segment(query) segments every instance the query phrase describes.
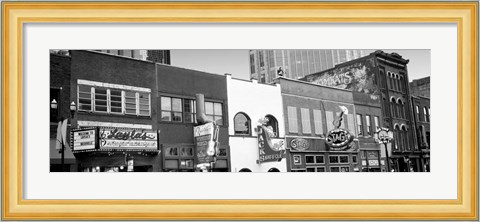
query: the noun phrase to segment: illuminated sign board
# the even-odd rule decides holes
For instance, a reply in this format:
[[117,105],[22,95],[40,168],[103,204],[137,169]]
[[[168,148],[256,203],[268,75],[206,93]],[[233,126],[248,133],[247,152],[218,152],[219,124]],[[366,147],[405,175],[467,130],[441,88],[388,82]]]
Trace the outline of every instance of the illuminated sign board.
[[108,128],[100,128],[100,149],[116,149],[139,150],[158,150],[158,135],[156,131],[143,129],[130,129]]
[[304,151],[309,149],[310,148],[310,144],[308,140],[301,138],[295,138],[290,141],[290,148],[294,149],[298,151]]
[[353,136],[345,129],[338,128],[330,131],[328,133],[326,137],[326,142],[327,144],[330,148],[330,150],[335,151],[344,150],[348,148],[349,148],[349,144],[353,141]]
[[96,129],[84,129],[86,130],[82,130],[74,131],[72,133],[72,149],[75,151],[87,150],[96,148]]

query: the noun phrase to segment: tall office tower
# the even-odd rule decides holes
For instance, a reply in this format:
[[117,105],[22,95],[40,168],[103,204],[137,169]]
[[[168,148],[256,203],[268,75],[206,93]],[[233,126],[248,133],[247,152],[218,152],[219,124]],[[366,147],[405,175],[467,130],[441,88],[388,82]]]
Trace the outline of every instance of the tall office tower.
[[146,50],[147,52],[147,56],[146,60],[151,61],[158,63],[167,64],[171,64],[170,59],[170,51],[168,50]]
[[316,49],[314,50],[250,50],[250,66],[251,78],[257,79],[261,83],[271,83],[275,77],[282,75],[287,78],[298,79],[310,74],[332,68],[337,64],[346,62],[358,58],[362,57],[374,51],[372,50],[366,50],[326,49]]
[[94,50],[97,51],[126,57],[133,58],[143,60],[150,61],[163,64],[170,64],[170,50]]

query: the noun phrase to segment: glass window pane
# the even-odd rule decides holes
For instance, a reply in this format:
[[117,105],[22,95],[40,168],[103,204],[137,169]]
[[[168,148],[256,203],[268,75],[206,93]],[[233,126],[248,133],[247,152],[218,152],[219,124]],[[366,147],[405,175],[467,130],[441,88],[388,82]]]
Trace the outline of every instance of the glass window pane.
[[182,113],[178,112],[173,112],[173,119],[171,119],[175,122],[182,122]]
[[317,167],[317,172],[325,172],[325,168],[323,167]]
[[249,134],[250,124],[247,118],[244,114],[240,113],[236,115],[234,119],[234,128],[235,134]]
[[182,105],[181,101],[182,103],[181,99],[173,98],[172,99],[172,109],[173,111],[182,112]]
[[149,100],[149,94],[147,93],[139,93],[139,99],[142,99]]
[[318,163],[324,163],[324,157],[322,156],[315,156],[315,162]]
[[161,113],[161,120],[164,121],[171,121],[171,112],[167,112],[163,111]]
[[340,163],[348,163],[349,162],[348,157],[349,156],[340,156]]
[[91,88],[92,88],[91,86],[83,85],[78,85],[79,88],[79,92],[86,92],[91,93]]
[[150,115],[150,114],[149,110],[140,110],[139,113],[141,115],[145,115],[146,116]]
[[339,163],[339,161],[338,156],[329,156],[329,162],[332,163]]
[[305,171],[310,172],[315,172],[315,168],[311,167],[305,169],[307,170]]
[[348,167],[341,167],[341,172],[349,172],[350,170],[350,168]]
[[211,115],[214,114],[213,107],[213,103],[211,102],[205,102],[205,112],[207,115]]
[[186,99],[184,101],[184,112],[188,113],[192,113],[192,108],[193,108],[192,104],[193,106],[192,100]]
[[223,125],[223,120],[221,116],[215,116],[214,118],[214,122],[215,121],[217,125]]
[[172,110],[171,103],[171,98],[169,97],[161,97],[161,110],[165,110],[169,111]]
[[186,123],[193,123],[194,121],[194,119],[193,114],[186,113],[184,116],[184,119]]
[[340,172],[340,171],[339,167],[330,167],[330,171],[333,172]]
[[315,163],[314,160],[314,156],[305,156],[305,162],[311,164]]
[[220,103],[214,103],[214,115],[222,116],[222,104]]

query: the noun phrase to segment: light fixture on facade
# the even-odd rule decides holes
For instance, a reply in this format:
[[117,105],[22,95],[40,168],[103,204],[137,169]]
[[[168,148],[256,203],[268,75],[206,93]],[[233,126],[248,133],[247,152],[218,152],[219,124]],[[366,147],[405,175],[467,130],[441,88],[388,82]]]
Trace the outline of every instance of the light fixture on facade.
[[55,109],[54,110],[58,109],[58,104],[56,100],[54,99],[53,99],[50,105],[51,105],[51,109]]

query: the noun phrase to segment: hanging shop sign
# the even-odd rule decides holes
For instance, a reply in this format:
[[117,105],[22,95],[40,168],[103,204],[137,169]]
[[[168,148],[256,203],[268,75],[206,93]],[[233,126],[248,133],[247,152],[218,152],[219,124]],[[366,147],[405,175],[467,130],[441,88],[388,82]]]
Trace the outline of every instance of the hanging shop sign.
[[268,162],[281,161],[281,159],[285,157],[285,144],[283,139],[277,139],[271,138],[271,133],[269,133],[270,130],[266,126],[258,126],[257,130],[258,134],[259,159],[258,163]]
[[98,129],[95,128],[91,129],[85,129],[72,131],[71,140],[72,150],[75,151],[87,150],[94,149],[96,148],[97,134],[97,130]]
[[153,130],[139,129],[130,129],[108,128],[100,128],[100,149],[109,149],[146,150],[158,150],[158,136],[157,132]]
[[330,131],[328,133],[326,137],[326,142],[332,151],[339,151],[347,149],[351,146],[348,146],[351,144],[353,140],[353,136],[345,129],[338,128]]
[[194,127],[194,134],[195,146],[196,152],[197,164],[203,164],[208,163],[216,161],[215,160],[216,149],[218,148],[218,135],[219,127],[212,122]]

